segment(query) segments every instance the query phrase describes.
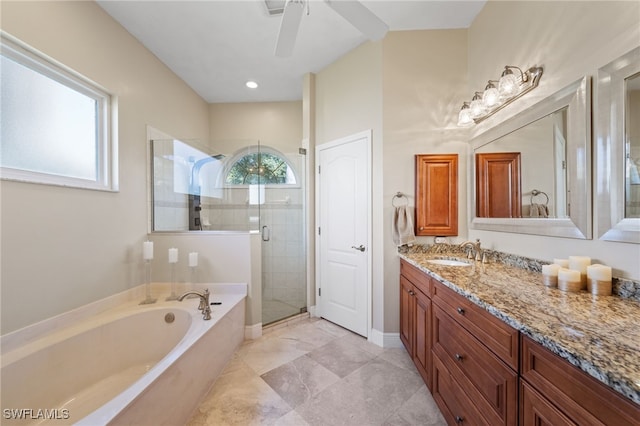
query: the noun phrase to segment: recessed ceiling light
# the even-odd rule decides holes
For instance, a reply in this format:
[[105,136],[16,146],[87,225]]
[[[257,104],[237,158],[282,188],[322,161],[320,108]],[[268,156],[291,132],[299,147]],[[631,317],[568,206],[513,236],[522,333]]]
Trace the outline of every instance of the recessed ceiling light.
[[257,82],[253,81],[247,81],[246,84],[247,87],[251,89],[254,89],[258,87],[258,86]]

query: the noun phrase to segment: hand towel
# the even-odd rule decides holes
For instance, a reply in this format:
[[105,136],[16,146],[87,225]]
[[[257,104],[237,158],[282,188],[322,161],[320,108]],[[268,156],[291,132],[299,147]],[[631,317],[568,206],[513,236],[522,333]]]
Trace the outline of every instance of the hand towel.
[[542,204],[532,203],[530,206],[530,217],[535,218],[548,218],[549,214],[547,205]]
[[404,205],[396,207],[393,215],[392,228],[392,234],[394,243],[398,246],[406,245],[411,246],[417,242],[414,233],[414,229],[409,207]]

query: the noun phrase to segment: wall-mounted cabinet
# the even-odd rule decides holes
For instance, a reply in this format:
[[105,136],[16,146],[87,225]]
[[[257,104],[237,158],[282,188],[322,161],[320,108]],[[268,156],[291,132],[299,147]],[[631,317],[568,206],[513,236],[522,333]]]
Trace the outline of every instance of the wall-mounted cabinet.
[[415,156],[416,168],[416,192],[415,196],[416,204],[415,235],[420,236],[453,236],[458,235],[458,154],[421,154]]

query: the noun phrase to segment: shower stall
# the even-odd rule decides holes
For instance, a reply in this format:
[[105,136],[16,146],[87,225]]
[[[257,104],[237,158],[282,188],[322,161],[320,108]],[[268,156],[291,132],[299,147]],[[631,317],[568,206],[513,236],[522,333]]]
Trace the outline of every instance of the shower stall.
[[152,228],[154,232],[206,232],[219,231],[260,233],[261,242],[261,258],[251,262],[261,262],[262,324],[266,325],[306,311],[307,294],[306,273],[306,247],[305,220],[306,164],[304,152],[283,152],[255,141],[244,142],[233,152],[212,152],[196,143],[170,139],[152,140]]

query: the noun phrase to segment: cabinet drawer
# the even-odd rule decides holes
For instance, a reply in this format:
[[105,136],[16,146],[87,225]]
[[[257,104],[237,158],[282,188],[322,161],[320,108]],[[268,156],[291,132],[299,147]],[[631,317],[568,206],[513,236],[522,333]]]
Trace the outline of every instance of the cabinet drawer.
[[525,382],[523,381],[521,385],[521,401],[520,426],[575,426],[576,424],[569,419],[546,399]]
[[472,302],[448,288],[440,282],[433,280],[432,293],[432,300],[486,346],[513,369],[517,371],[519,354],[518,331],[492,315]]
[[521,376],[536,389],[554,403],[556,407],[572,420],[581,425],[640,425],[640,406],[616,392],[526,336],[522,336],[522,359]]
[[428,297],[431,297],[431,280],[429,276],[424,272],[402,259],[401,260],[401,274],[414,284],[414,285]]
[[433,358],[433,387],[432,394],[444,417],[449,425],[491,425],[481,415],[473,403],[461,389],[461,387],[450,374],[440,359],[436,355]]
[[433,306],[433,351],[438,357],[489,422],[493,425],[517,425],[517,411],[518,375],[463,328],[439,307]]

